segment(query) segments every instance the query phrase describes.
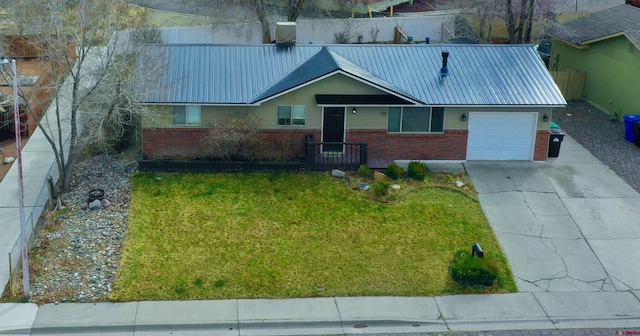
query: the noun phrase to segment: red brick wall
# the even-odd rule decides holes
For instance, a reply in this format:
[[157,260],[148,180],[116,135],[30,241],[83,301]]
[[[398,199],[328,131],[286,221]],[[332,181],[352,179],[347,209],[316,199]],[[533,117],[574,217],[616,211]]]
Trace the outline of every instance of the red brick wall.
[[442,134],[413,134],[387,133],[386,130],[368,130],[352,129],[347,131],[347,141],[352,142],[364,142],[368,143],[368,154],[370,158],[381,158],[415,160],[463,160],[466,158],[467,130],[447,130]]
[[[447,130],[442,134],[402,134],[388,133],[384,130],[373,130],[349,129],[347,133],[347,142],[368,142],[368,154],[370,158],[381,158],[415,160],[465,160],[468,130]],[[148,158],[200,158],[208,156],[207,147],[201,140],[206,134],[209,129],[201,128],[173,128],[169,129],[153,128],[145,128],[143,132],[143,154]],[[263,130],[261,137],[264,144],[264,154],[270,157],[285,156],[289,159],[299,157],[304,151],[304,135],[310,133],[314,135],[314,141],[320,141],[321,135],[319,130],[293,129],[285,130]],[[537,130],[534,155],[534,161],[545,161],[548,153],[549,130]]]
[[313,134],[313,141],[320,141],[320,130],[298,129],[270,129],[261,131],[261,143],[262,157],[267,158],[272,158],[281,161],[290,161],[301,157],[304,152],[305,134]]
[[144,157],[157,159],[168,158],[182,159],[203,157],[206,152],[206,146],[201,140],[206,134],[208,130],[203,128],[144,128],[142,131],[142,149]]
[[[368,142],[368,155],[372,158],[380,158],[418,160],[464,160],[466,156],[467,130],[449,130],[442,134],[398,134],[388,133],[384,130],[347,130],[347,142]],[[202,158],[208,155],[207,147],[201,140],[206,134],[208,130],[203,128],[145,128],[143,132],[143,153],[145,157],[158,159],[167,158],[185,159],[190,158]],[[314,135],[313,140],[317,142],[322,138],[319,130],[294,129],[285,130],[262,130],[261,141],[265,144],[263,154],[268,157],[286,156],[288,160],[302,155],[305,134],[310,133]]]
[[[145,128],[142,132],[142,150],[145,157],[157,159],[168,158],[180,159],[205,158],[211,155],[206,145],[202,140],[210,129],[204,128]],[[283,129],[281,130],[262,130],[261,135],[259,152],[257,155],[267,158],[281,159],[285,157],[289,160],[299,157],[304,151],[304,144],[305,134],[310,133],[314,134],[314,141],[320,141],[320,130],[293,129]]]
[[536,134],[536,139],[534,152],[534,156],[533,161],[546,161],[548,156],[549,136],[550,133],[549,130],[538,130]]

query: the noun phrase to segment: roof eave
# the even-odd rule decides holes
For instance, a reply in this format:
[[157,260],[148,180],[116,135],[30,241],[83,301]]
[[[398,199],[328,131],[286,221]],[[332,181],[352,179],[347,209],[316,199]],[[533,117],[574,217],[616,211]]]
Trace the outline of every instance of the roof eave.
[[580,45],[585,45],[599,42],[613,38],[623,36],[629,38],[629,37],[624,31],[612,34],[603,36],[589,40],[582,41]]
[[337,74],[341,74],[373,87],[377,89],[409,101],[415,104],[419,105],[423,105],[425,103],[418,100],[413,97],[409,97],[400,93],[394,91],[380,86],[367,80],[351,74],[343,70],[336,70],[331,72],[324,75],[290,88],[267,97],[264,97],[258,100],[252,102],[251,104],[256,105],[260,105],[263,103],[308,85],[315,83],[319,81]]
[[577,49],[588,49],[591,47],[588,45],[577,44],[569,41],[561,37],[556,36],[552,35],[553,38],[566,44]]

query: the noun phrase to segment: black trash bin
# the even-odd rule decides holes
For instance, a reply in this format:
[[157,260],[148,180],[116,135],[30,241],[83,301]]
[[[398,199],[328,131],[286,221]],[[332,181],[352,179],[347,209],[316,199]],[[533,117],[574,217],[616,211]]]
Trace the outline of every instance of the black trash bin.
[[635,136],[635,144],[640,147],[640,121],[635,121],[633,125],[634,132]]
[[565,135],[563,131],[562,130],[557,128],[552,128],[554,129],[550,129],[550,139],[549,144],[548,157],[558,157],[559,155],[561,144]]

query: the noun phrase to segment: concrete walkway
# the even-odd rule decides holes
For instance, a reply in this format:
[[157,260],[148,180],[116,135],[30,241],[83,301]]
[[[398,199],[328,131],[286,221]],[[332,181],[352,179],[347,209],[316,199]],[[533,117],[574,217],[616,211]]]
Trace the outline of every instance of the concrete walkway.
[[627,291],[640,289],[640,195],[609,169],[570,137],[565,137],[559,158],[551,158],[545,163],[521,162],[476,162],[464,164],[479,194],[481,205],[509,260],[520,291]]

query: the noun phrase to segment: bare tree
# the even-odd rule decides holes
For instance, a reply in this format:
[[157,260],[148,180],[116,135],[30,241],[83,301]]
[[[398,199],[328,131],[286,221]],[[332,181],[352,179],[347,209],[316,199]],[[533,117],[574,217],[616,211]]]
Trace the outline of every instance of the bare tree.
[[302,11],[305,5],[305,0],[288,0],[287,5],[287,21],[291,22],[295,22]]
[[271,37],[270,28],[271,24],[279,20],[286,20],[290,22],[295,22],[304,13],[308,16],[316,18],[327,17],[333,17],[337,13],[343,14],[340,17],[345,17],[351,15],[353,9],[363,4],[364,0],[349,0],[349,1],[337,0],[327,1],[321,2],[327,6],[321,7],[318,1],[292,0],[278,0],[274,1],[264,0],[195,0],[195,6],[201,10],[200,12],[208,16],[212,17],[214,22],[224,22],[223,17],[225,12],[234,9],[242,8],[246,10],[247,17],[244,18],[249,20],[249,16],[253,17],[260,23],[263,37],[263,43],[270,43],[274,40]]
[[461,9],[470,17],[477,22],[477,34],[480,39],[487,41],[491,39],[493,34],[501,27],[506,31],[509,43],[530,43],[534,37],[534,32],[535,24],[543,21],[549,6],[549,0],[449,0],[445,1],[440,1],[437,5],[437,9]]
[[[53,111],[37,122],[53,150],[60,177],[61,192],[67,192],[70,186],[72,169],[81,154],[94,149],[108,150],[125,134],[127,128],[137,122],[140,116],[149,112],[138,103],[142,88],[149,87],[146,83],[157,81],[163,58],[159,57],[157,62],[139,62],[147,49],[134,46],[135,38],[129,38],[124,41],[117,41],[119,30],[146,27],[145,13],[132,11],[126,1],[118,0],[15,0],[13,15],[17,27],[33,38],[38,45],[44,46],[44,52],[51,65],[52,80],[49,88],[52,93],[47,103]],[[26,102],[28,112],[37,118],[28,96],[20,89],[21,95]],[[67,136],[63,130],[70,130],[68,144],[64,143]]]

